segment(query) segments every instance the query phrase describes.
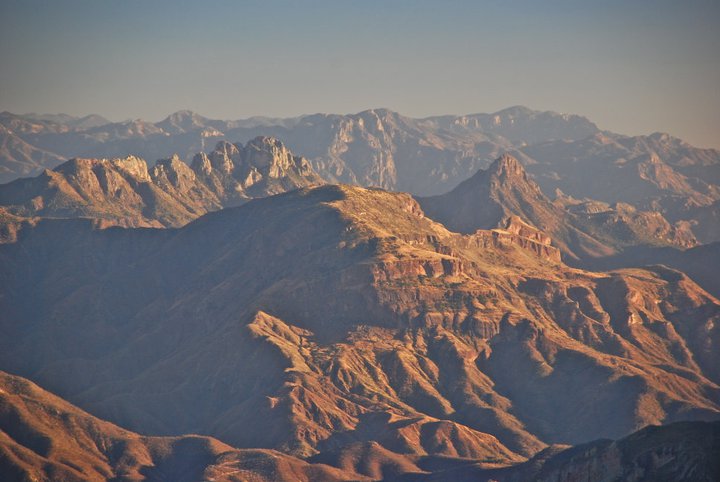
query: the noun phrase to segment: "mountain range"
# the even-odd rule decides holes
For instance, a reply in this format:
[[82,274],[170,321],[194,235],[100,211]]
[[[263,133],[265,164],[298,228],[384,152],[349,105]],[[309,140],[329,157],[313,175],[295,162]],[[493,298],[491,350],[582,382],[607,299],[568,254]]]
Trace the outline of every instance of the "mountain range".
[[100,116],[84,117],[0,114],[2,145],[0,152],[0,183],[37,174],[70,158],[124,158],[131,155],[153,162],[176,154],[189,164],[196,153],[209,151],[221,140],[244,143],[259,136],[275,137],[305,159],[326,182],[340,182],[407,192],[423,196],[444,194],[507,151],[520,160],[547,196],[597,200],[612,205],[622,202],[640,210],[661,212],[671,224],[689,224],[697,238],[704,243],[719,241],[720,150],[697,148],[666,134],[629,137],[600,130],[592,121],[580,116],[537,111],[518,106],[493,113],[413,119],[386,109],[373,109],[350,115],[317,114],[285,119],[255,118],[233,121],[212,120],[188,111],[179,111],[156,123],[138,120],[107,124]]
[[[223,122],[181,111],[154,125],[140,121],[112,125],[97,117],[0,115],[8,145],[28,144],[24,152],[55,152],[59,164],[0,185],[0,448],[0,472],[10,480],[593,480],[601,476],[631,480],[715,480],[720,433],[720,304],[714,240],[718,151],[697,149],[665,135],[630,138],[604,132],[582,117],[513,108],[493,114],[410,119],[383,109],[347,116],[325,115]],[[139,155],[171,147],[151,166]]]
[[390,452],[488,459],[505,465],[531,455],[551,444],[573,444],[600,437],[620,437],[643,425],[691,419],[712,420],[720,414],[717,332],[720,303],[680,272],[661,267],[601,273],[584,272],[565,267],[551,249],[538,249],[538,240],[494,229],[467,235],[453,233],[426,217],[410,195],[345,186],[324,186],[277,195],[206,215],[180,229],[99,229],[91,219],[39,219],[23,227],[15,241],[0,248],[3,277],[1,366],[12,373],[26,376],[97,415],[132,430],[166,436],[202,432],[237,447],[276,449],[300,457],[318,457],[371,440]]

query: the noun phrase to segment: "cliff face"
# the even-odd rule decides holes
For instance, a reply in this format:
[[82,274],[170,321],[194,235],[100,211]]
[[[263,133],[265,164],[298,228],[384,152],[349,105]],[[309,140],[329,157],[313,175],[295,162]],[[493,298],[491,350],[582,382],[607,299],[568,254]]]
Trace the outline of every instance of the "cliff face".
[[717,365],[719,303],[681,273],[664,268],[595,273],[571,269],[558,262],[542,233],[512,219],[502,232],[453,233],[427,217],[410,195],[345,186],[327,186],[286,193],[206,215],[178,230],[97,230],[86,220],[41,220],[20,230],[16,241],[0,246],[1,318],[0,365],[16,373],[30,377],[94,413],[126,427],[161,434],[203,433],[240,447],[270,448],[304,456],[331,451],[344,461],[348,450],[438,456],[467,456],[510,463],[555,443],[576,443],[599,437],[621,437],[640,425],[687,419],[712,419],[720,413]]

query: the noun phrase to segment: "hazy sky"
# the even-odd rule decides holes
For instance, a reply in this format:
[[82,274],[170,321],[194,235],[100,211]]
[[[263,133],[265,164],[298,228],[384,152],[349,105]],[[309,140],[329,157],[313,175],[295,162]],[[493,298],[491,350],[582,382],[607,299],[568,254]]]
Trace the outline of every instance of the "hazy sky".
[[176,110],[189,109],[213,118],[242,118],[254,115],[287,116],[318,112],[348,113],[384,106],[411,116],[489,112],[513,105],[586,115],[604,128],[631,135],[664,130],[700,146],[720,147],[720,0],[476,1],[364,1],[120,0],[0,0],[0,110],[76,114],[99,113],[113,120],[140,118],[157,121]]

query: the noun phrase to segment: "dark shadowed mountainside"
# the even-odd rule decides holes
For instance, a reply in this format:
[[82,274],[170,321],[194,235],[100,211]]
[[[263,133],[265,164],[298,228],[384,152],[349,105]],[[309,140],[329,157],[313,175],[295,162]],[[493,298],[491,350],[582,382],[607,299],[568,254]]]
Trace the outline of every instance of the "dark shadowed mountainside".
[[575,447],[551,446],[524,463],[502,466],[495,461],[449,456],[422,456],[392,452],[376,442],[351,444],[339,450],[330,450],[305,461],[273,450],[261,449],[236,449],[213,438],[194,435],[174,437],[150,437],[137,434],[96,418],[20,377],[0,373],[0,473],[7,482],[32,480],[99,481],[111,480],[180,481],[210,480],[220,482],[253,480],[259,482],[407,480],[481,480],[513,481],[528,480],[593,480],[608,475],[628,480],[643,476],[652,480],[713,481],[720,475],[720,426],[716,423],[689,422],[647,428],[615,442],[603,440]]
[[212,480],[218,482],[248,480],[263,482],[369,480],[349,470],[343,471],[323,464],[311,464],[273,450],[237,450],[213,438],[190,435],[175,437],[150,437],[137,434],[96,418],[37,386],[28,380],[0,372],[0,475],[5,482],[24,481],[105,481],[109,480],[184,481]]
[[591,482],[602,480],[642,481],[709,482],[717,480],[720,475],[720,422],[709,423],[685,422],[660,427],[656,426],[648,427],[619,440],[600,440],[574,447],[553,446],[543,451],[525,463],[506,468],[488,469],[479,464],[470,464],[437,471],[430,474],[408,474],[400,480],[417,482],[424,481],[443,481],[522,482],[530,480],[548,482]]

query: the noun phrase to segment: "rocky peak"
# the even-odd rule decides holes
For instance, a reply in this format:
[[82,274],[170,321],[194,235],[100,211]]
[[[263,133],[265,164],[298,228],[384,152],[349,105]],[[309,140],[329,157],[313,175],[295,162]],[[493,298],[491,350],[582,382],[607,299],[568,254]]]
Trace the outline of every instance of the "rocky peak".
[[143,159],[133,156],[129,156],[125,158],[114,159],[110,162],[114,168],[121,172],[126,174],[142,182],[149,182],[150,180],[147,163]]
[[225,141],[218,142],[214,150],[208,154],[200,153],[194,156],[191,166],[194,173],[215,190],[222,190],[221,198],[226,195],[239,196],[243,199],[250,197],[264,196],[278,193],[293,189],[322,183],[322,178],[316,174],[308,160],[300,156],[296,156],[279,140],[273,137],[259,136],[249,141],[244,147],[241,143],[232,143]]
[[293,165],[293,156],[290,152],[278,139],[270,137],[259,136],[247,143],[244,149],[244,164],[260,169],[265,169],[274,170],[271,168],[282,169],[287,169]]
[[494,176],[502,180],[518,179],[527,180],[527,175],[525,170],[518,160],[508,153],[504,153],[488,168],[487,172],[492,176]]
[[528,118],[540,114],[540,111],[535,111],[525,106],[520,105],[516,105],[501,110],[493,114],[498,117],[507,119],[524,118]]
[[536,182],[532,179],[518,159],[508,153],[504,153],[489,166],[487,170],[479,172],[468,180],[469,188],[475,190],[479,188],[487,191],[490,196],[496,198],[514,198],[518,196],[525,197],[528,202],[535,204],[539,202],[545,204],[550,201],[544,196]]
[[208,156],[212,168],[225,174],[230,174],[234,169],[235,165],[233,161],[239,159],[240,152],[237,145],[231,143],[226,141],[220,141],[212,152]]
[[390,128],[395,127],[399,118],[399,114],[384,108],[379,108],[377,109],[372,109],[360,112],[356,115],[356,119],[359,126],[364,128],[376,134],[376,135],[384,132]]
[[195,180],[195,172],[186,164],[181,160],[177,154],[175,154],[167,159],[162,159],[157,161],[150,174],[153,181],[159,184],[163,182],[167,182],[177,188],[180,188]]
[[678,139],[674,138],[670,135],[668,133],[660,132],[655,132],[648,136],[651,140],[661,143],[665,143],[676,142],[680,140]]
[[207,154],[202,151],[194,156],[191,165],[192,170],[197,174],[208,176],[212,171],[212,165],[210,160]]
[[67,124],[78,130],[83,130],[101,126],[106,125],[110,123],[110,121],[103,117],[99,115],[95,114],[91,114],[80,118],[76,118],[73,120],[66,123]]
[[179,110],[179,111],[172,113],[164,120],[174,122],[181,122],[189,120],[198,119],[202,119],[202,117],[193,112],[189,110]]
[[163,134],[163,130],[151,123],[138,119],[128,121],[115,124],[110,124],[106,126],[101,126],[92,130],[93,132],[98,131],[108,131],[108,135],[116,136],[121,138],[128,137],[142,137],[159,134]]
[[77,178],[82,177],[85,172],[97,170],[105,171],[112,170],[116,171],[126,177],[130,177],[139,182],[146,182],[150,181],[147,164],[144,160],[134,156],[109,160],[103,159],[74,158],[56,167],[53,171],[62,174],[63,176]]
[[174,113],[155,125],[167,132],[177,134],[199,129],[205,127],[208,119],[188,110],[182,110]]
[[294,156],[290,150],[279,140],[275,138],[260,136],[248,142],[242,152],[242,163],[243,171],[239,174],[244,175],[250,170],[256,170],[264,176],[275,179],[285,176],[290,171],[295,171],[300,174],[310,174],[312,170],[308,161],[300,156]]
[[515,215],[537,226],[544,226],[548,217],[552,217],[555,210],[551,202],[544,196],[535,182],[530,178],[518,160],[509,154],[503,154],[486,170],[481,170],[445,195],[421,199],[421,206],[430,217],[442,222],[451,229],[467,233],[473,232],[477,229],[489,229],[499,226],[503,219],[511,215]]
[[72,174],[81,170],[87,169],[91,169],[95,166],[101,163],[101,161],[97,159],[79,158],[73,158],[63,163],[51,170],[54,172],[58,172],[67,175]]
[[135,156],[119,159],[73,159],[62,164],[55,169],[0,190],[0,204],[11,206],[10,213],[32,214],[37,213],[47,216],[73,216],[92,217],[123,226],[180,226],[207,212],[244,203],[248,200],[324,183],[305,158],[293,155],[277,138],[259,137],[248,142],[247,146],[221,141],[210,155],[200,153],[194,156],[191,168],[177,155],[160,160],[150,169],[145,161]]
[[177,153],[173,153],[169,158],[165,159],[161,159],[157,161],[156,165],[176,166],[180,164],[184,164],[184,162],[182,161]]

